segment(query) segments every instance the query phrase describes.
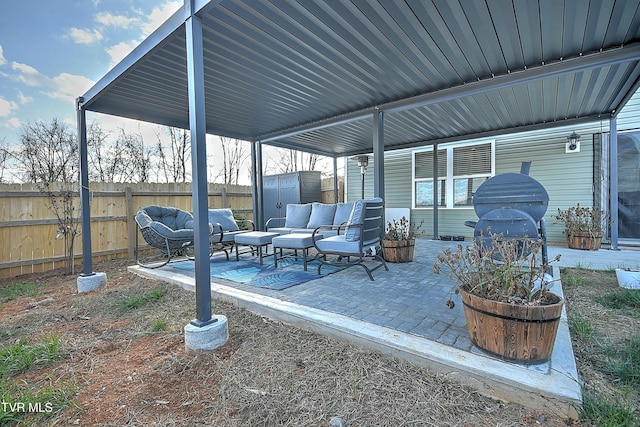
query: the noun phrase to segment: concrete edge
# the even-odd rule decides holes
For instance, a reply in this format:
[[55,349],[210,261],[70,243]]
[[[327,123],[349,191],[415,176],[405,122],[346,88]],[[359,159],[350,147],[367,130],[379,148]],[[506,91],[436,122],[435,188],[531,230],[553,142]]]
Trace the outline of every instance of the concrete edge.
[[[582,402],[582,395],[569,334],[566,313],[564,309],[549,367],[545,372],[519,365],[502,362],[492,358],[464,351],[407,333],[358,320],[342,315],[275,299],[271,297],[255,294],[212,282],[211,291],[213,297],[233,303],[254,313],[320,333],[346,340],[435,370],[448,375],[455,381],[472,387],[481,394],[504,401],[513,402],[532,409],[544,410],[563,417],[578,418],[578,409]],[[131,265],[128,270],[147,278],[163,280],[191,291],[195,291],[194,279],[162,270],[150,270]]]

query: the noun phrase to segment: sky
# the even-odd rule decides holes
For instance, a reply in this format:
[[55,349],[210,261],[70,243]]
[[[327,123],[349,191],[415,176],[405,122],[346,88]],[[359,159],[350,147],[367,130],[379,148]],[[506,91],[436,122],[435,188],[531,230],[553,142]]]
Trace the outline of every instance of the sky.
[[[18,141],[22,126],[41,121],[48,124],[54,117],[68,124],[72,129],[76,129],[75,99],[83,94],[184,4],[182,0],[0,0],[0,146],[14,146]],[[117,133],[121,127],[130,133],[141,133],[146,144],[153,144],[164,131],[161,127],[117,117],[87,112],[87,122],[98,121],[104,130]],[[330,160],[326,159],[320,162],[322,170],[332,169]],[[221,146],[207,146],[208,157]],[[247,173],[240,184],[250,184],[247,165]],[[264,158],[276,156],[265,149]]]
[[[10,145],[16,142],[21,125],[41,120],[48,123],[55,117],[75,127],[75,99],[83,94],[164,21],[183,5],[183,0],[47,0],[25,1],[1,0],[0,25],[0,140]],[[122,127],[124,119],[115,119]],[[113,118],[100,118],[114,123]]]

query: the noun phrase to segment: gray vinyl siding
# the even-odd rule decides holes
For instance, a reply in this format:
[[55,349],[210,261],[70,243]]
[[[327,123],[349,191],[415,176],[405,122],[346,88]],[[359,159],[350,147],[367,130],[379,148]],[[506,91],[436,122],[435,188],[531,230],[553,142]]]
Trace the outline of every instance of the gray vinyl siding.
[[[562,244],[566,242],[562,224],[555,221],[556,211],[579,203],[586,206],[606,206],[608,200],[593,200],[601,193],[594,187],[601,185],[593,179],[602,175],[598,169],[605,167],[599,163],[600,153],[594,153],[594,135],[609,132],[609,118],[600,121],[576,126],[505,135],[495,137],[495,173],[519,172],[522,161],[532,161],[530,175],[540,182],[548,192],[550,200],[545,219],[547,223],[547,234],[549,242]],[[385,152],[385,207],[412,207],[412,153],[412,149]],[[474,229],[464,226],[466,220],[478,220],[473,208],[459,208],[451,209],[439,208],[438,235],[461,235],[471,239]],[[618,132],[640,129],[640,92],[636,92],[618,116],[617,121]],[[360,197],[360,171],[355,161],[347,160],[347,196],[350,201]],[[412,223],[424,219],[423,234],[433,237],[433,210],[429,209],[411,209]],[[580,134],[580,152],[565,153],[566,138],[573,130]],[[365,176],[365,197],[373,197],[373,168],[371,164]]]
[[620,112],[617,119],[617,126],[619,132],[627,130],[636,130],[640,129],[640,91],[639,89]]

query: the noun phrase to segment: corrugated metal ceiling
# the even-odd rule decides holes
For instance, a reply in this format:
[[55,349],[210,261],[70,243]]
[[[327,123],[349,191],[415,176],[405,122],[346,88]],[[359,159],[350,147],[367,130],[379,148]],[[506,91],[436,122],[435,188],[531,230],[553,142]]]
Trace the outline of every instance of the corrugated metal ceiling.
[[[386,112],[384,142],[387,149],[609,118],[618,111],[640,84],[640,2],[627,0],[608,1],[558,0],[407,0],[247,1],[227,0],[209,3],[199,0],[203,22],[207,133],[249,140],[264,140],[275,145],[331,155],[348,155],[372,151],[372,116],[376,108]],[[185,39],[185,12],[181,10],[84,96],[84,109],[183,128],[189,127]]]

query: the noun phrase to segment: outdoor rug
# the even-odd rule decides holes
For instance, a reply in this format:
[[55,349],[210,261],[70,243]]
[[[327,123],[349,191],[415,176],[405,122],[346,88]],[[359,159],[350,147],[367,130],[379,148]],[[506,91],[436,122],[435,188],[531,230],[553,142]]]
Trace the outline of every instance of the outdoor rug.
[[[258,259],[254,257],[245,258],[241,257],[239,261],[235,261],[235,255],[231,255],[229,262],[223,257],[217,256],[211,259],[210,264],[211,277],[229,280],[234,282],[246,284],[258,287],[276,290],[281,290],[315,279],[331,274],[344,268],[327,265],[323,266],[321,275],[316,274],[319,261],[308,261],[308,270],[304,271],[302,259],[286,258],[278,261],[278,268],[274,268],[273,257],[263,259],[264,265],[260,265]],[[178,261],[168,265],[172,267],[183,270],[194,270],[195,265],[193,261]]]

